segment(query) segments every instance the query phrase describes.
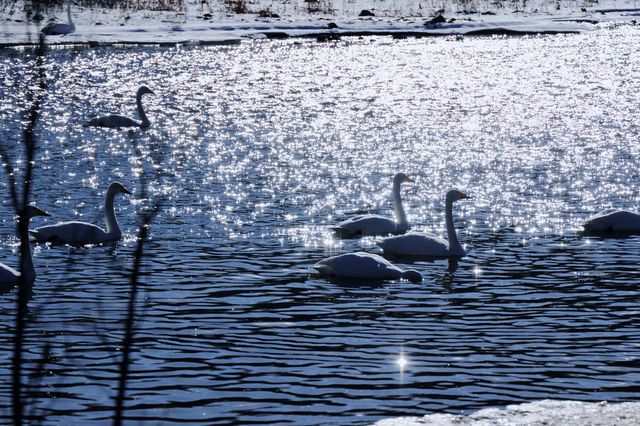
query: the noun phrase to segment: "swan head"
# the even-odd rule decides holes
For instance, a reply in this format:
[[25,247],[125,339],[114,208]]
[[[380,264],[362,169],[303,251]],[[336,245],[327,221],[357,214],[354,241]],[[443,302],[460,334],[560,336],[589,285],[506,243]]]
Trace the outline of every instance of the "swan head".
[[49,216],[51,215],[37,207],[32,205],[28,205],[26,208],[26,212],[29,219],[30,218],[37,216]]
[[415,182],[405,174],[403,173],[397,173],[394,177],[394,184],[398,185],[399,184],[405,182]]
[[446,197],[446,201],[447,203],[457,201],[461,199],[471,198],[469,196],[457,190],[451,190],[447,192]]
[[154,92],[150,90],[147,86],[141,86],[138,90],[137,94],[138,96],[142,96],[144,94],[153,94]]
[[401,277],[415,283],[420,282],[421,282],[423,278],[421,274],[416,270],[412,269],[408,269],[402,273]]
[[120,193],[131,194],[131,192],[126,189],[121,183],[117,182],[114,182],[109,186],[108,193],[112,193],[115,194]]

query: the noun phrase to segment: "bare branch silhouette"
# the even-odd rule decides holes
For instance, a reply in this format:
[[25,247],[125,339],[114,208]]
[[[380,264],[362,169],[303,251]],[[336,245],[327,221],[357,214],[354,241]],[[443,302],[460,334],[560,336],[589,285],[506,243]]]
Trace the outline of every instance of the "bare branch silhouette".
[[[0,144],[0,155],[8,178],[9,190],[14,210],[19,217],[18,232],[20,239],[20,269],[21,273],[18,279],[18,292],[16,304],[16,309],[13,356],[12,365],[12,391],[13,421],[15,425],[21,425],[24,420],[24,403],[22,393],[23,344],[26,325],[27,303],[31,296],[31,283],[26,282],[25,277],[27,253],[30,249],[28,232],[29,218],[26,208],[29,202],[33,164],[35,155],[36,139],[34,133],[39,117],[45,84],[43,62],[45,51],[44,38],[41,34],[34,58],[35,76],[35,82],[26,84],[26,94],[27,100],[30,105],[26,115],[26,124],[22,133],[22,140],[24,148],[25,165],[23,175],[18,178],[16,169],[12,164],[7,147]],[[21,184],[22,195],[19,194],[18,184]]]
[[[113,426],[120,426],[123,420],[124,404],[126,397],[126,390],[129,373],[129,369],[134,340],[136,311],[136,305],[138,289],[138,280],[141,274],[141,263],[144,253],[144,244],[147,242],[149,227],[152,221],[157,215],[165,198],[163,195],[155,198],[147,209],[140,214],[140,223],[138,232],[137,243],[132,270],[130,277],[130,292],[124,335],[122,343],[122,357],[119,370],[120,374],[118,381],[118,392],[115,398],[115,409],[113,421]],[[147,199],[147,183],[144,171],[140,177],[141,199]],[[134,137],[131,138],[132,145],[137,156],[142,159],[143,155],[138,147]],[[160,170],[155,168],[151,159],[152,170]],[[153,173],[157,176],[157,172]]]

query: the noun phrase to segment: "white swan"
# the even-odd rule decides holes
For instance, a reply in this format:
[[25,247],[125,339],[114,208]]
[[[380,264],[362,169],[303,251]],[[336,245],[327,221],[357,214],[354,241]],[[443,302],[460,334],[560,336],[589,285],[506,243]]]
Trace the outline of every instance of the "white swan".
[[60,23],[51,23],[42,28],[41,32],[46,35],[64,35],[69,34],[75,32],[75,26],[72,20],[70,8],[71,6],[71,0],[68,0],[67,5],[67,12],[68,24]]
[[120,193],[131,194],[121,183],[114,182],[109,187],[107,191],[104,208],[106,224],[106,231],[95,225],[89,223],[77,221],[63,222],[54,225],[41,227],[29,231],[37,242],[44,242],[49,241],[62,244],[68,244],[76,246],[91,244],[98,244],[106,242],[119,240],[121,237],[121,232],[115,216],[113,202],[116,194]]
[[414,270],[409,270],[403,271],[379,255],[363,252],[357,252],[335,256],[325,259],[315,264],[314,267],[318,271],[320,275],[341,278],[361,279],[384,280],[393,280],[403,278],[415,282],[423,281],[420,273]]
[[588,219],[583,225],[585,232],[590,233],[625,233],[627,234],[640,233],[640,215],[631,212],[617,210],[619,211],[604,211]]
[[394,176],[393,185],[393,194],[395,211],[397,222],[389,218],[379,215],[369,214],[357,216],[339,223],[339,224],[330,228],[339,236],[346,237],[364,235],[378,235],[402,233],[411,228],[405,212],[400,195],[400,187],[402,182],[415,182],[403,173],[398,173]]
[[448,242],[439,237],[423,233],[413,233],[387,238],[377,243],[385,253],[402,256],[408,256],[461,257],[466,254],[458,240],[453,221],[452,210],[453,202],[461,199],[470,198],[462,192],[455,190],[450,190],[446,195],[446,199],[445,212]]
[[145,128],[150,126],[150,122],[145,113],[142,106],[142,95],[147,94],[154,94],[147,86],[142,86],[137,90],[136,101],[138,113],[142,121],[139,123],[132,119],[124,116],[116,115],[111,115],[93,118],[85,125],[89,126],[113,128],[130,127],[136,127]]
[[[6,286],[9,285],[16,285],[20,277],[20,272],[0,262],[0,285]],[[36,275],[32,259],[31,247],[29,247],[26,253],[25,263],[24,280],[26,284],[32,284],[35,280]],[[44,216],[50,216],[49,214],[34,206],[27,206],[27,214],[29,219],[35,216],[41,215]]]

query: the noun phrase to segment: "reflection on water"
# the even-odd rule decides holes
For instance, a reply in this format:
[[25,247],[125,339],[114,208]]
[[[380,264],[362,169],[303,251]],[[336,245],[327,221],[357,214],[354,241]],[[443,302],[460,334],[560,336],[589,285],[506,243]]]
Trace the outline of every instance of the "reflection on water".
[[[380,37],[326,43],[254,40],[235,46],[185,48],[108,48],[48,52],[49,85],[41,125],[32,197],[57,220],[79,219],[102,224],[102,200],[109,181],[120,181],[135,194],[117,202],[116,211],[125,238],[116,245],[84,249],[39,244],[34,251],[38,279],[30,305],[31,328],[26,357],[35,363],[49,346],[45,373],[34,379],[45,393],[34,395],[47,422],[104,421],[110,417],[138,214],[142,204],[137,177],[155,166],[164,172],[150,186],[151,195],[164,194],[167,201],[153,225],[145,262],[128,416],[142,420],[213,422],[369,423],[384,417],[440,411],[457,412],[542,398],[621,401],[635,399],[640,381],[637,327],[640,237],[601,239],[578,235],[580,221],[598,210],[614,207],[639,210],[638,109],[640,39],[637,28],[623,27],[589,34],[536,37],[396,40]],[[468,255],[455,264],[445,260],[400,262],[399,267],[418,269],[425,279],[417,284],[401,281],[371,286],[343,286],[309,275],[312,264],[330,255],[361,250],[379,252],[375,238],[335,240],[327,227],[360,211],[392,214],[390,179],[400,170],[417,181],[403,189],[404,204],[414,229],[444,235],[444,193],[455,186],[473,197],[453,209],[459,237]],[[4,50],[0,59],[0,123],[3,141],[18,146],[20,110],[26,105],[18,89],[27,66],[19,53]],[[156,92],[144,100],[152,128],[131,132],[84,128],[83,121],[107,112],[135,115],[134,93],[143,82]],[[15,267],[18,247],[9,199],[4,197],[0,213],[3,260]],[[11,293],[1,296],[2,365],[9,366],[13,303]],[[3,368],[0,404],[8,415],[10,372]],[[132,147],[132,138],[146,158],[139,160]],[[51,223],[37,218],[32,226]]]

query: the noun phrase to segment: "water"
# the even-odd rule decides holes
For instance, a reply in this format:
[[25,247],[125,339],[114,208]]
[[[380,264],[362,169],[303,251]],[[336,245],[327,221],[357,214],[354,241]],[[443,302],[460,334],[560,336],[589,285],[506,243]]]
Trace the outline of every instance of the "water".
[[[139,213],[148,202],[141,199],[140,178],[146,178],[151,195],[165,196],[163,208],[151,226],[145,257],[127,414],[133,421],[221,424],[237,423],[364,424],[388,417],[442,412],[457,413],[545,398],[619,402],[637,399],[640,384],[638,315],[640,238],[606,239],[580,236],[580,223],[591,214],[610,207],[639,210],[639,135],[640,30],[626,26],[584,34],[539,37],[440,39],[353,38],[333,43],[254,40],[237,46],[164,48],[109,48],[49,51],[46,61],[49,84],[40,123],[33,197],[54,219],[34,218],[33,226],[74,218],[102,224],[101,206],[108,182],[118,180],[135,193],[116,198],[116,212],[125,237],[115,245],[82,249],[45,245],[33,248],[38,277],[29,306],[28,370],[35,371],[46,347],[44,372],[31,379],[34,414],[46,417],[45,423],[108,422],[111,414]],[[446,190],[456,187],[473,197],[454,204],[454,215],[460,239],[469,254],[453,269],[445,260],[397,264],[418,269],[426,279],[421,283],[397,282],[352,287],[308,275],[313,263],[330,255],[361,250],[378,252],[374,238],[338,241],[326,227],[363,210],[391,215],[391,178],[399,170],[417,182],[403,185],[404,204],[414,228],[444,235],[443,200]],[[25,64],[23,55],[6,49],[0,57],[2,138],[20,158],[18,121],[25,104],[23,95]],[[141,83],[156,91],[143,100],[153,127],[132,132],[86,128],[81,124],[95,115],[114,112],[135,116],[134,92]],[[15,291],[0,298],[1,413],[7,420],[10,404],[10,364]],[[0,215],[2,259],[16,266],[17,242],[9,197],[3,197]]]

